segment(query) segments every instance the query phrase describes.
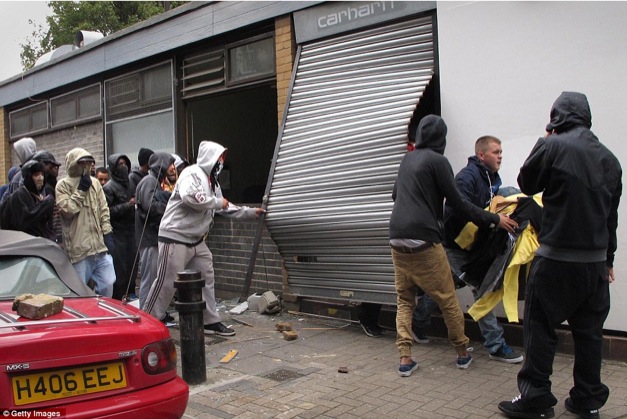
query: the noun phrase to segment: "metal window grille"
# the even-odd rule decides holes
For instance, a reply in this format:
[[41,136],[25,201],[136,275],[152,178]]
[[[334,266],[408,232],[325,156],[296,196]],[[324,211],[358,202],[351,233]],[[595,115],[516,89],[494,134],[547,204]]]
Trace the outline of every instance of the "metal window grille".
[[209,92],[225,88],[225,80],[224,49],[220,49],[200,54],[195,55],[184,58],[182,67],[183,75],[182,79],[183,85],[181,92],[184,98],[191,98],[207,94]]

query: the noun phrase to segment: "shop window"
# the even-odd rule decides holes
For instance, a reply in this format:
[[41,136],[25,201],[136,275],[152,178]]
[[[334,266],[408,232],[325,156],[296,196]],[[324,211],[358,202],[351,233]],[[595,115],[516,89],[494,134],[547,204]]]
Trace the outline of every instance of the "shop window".
[[137,153],[140,147],[145,147],[157,151],[173,152],[175,136],[174,129],[172,61],[167,62],[113,79],[105,81],[105,120],[106,156],[116,153],[125,153],[133,163],[137,163]]
[[90,119],[101,115],[101,93],[100,84],[96,84],[91,86],[59,96],[50,99],[51,117],[51,126],[54,128]]
[[10,112],[9,116],[10,128],[10,137],[13,138],[22,136],[45,130],[48,128],[48,102],[45,101],[38,104],[29,106],[16,111]]
[[228,85],[243,83],[275,76],[275,60],[274,55],[275,49],[274,40],[271,36],[263,39],[249,40],[228,48]]
[[266,33],[246,40],[208,51],[187,56],[183,58],[182,67],[182,79],[183,85],[181,90],[183,98],[188,99],[199,97],[223,90],[228,87],[254,82],[264,81],[275,77],[275,46],[273,33]]
[[105,81],[105,101],[106,117],[108,121],[116,120],[171,108],[173,100],[172,71],[171,62],[163,64],[114,79]]

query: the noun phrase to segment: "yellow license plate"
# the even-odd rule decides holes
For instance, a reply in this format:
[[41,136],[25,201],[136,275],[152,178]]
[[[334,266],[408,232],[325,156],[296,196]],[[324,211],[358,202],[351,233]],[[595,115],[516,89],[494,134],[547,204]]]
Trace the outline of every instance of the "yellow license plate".
[[122,362],[114,362],[112,363],[95,365],[70,369],[16,376],[12,378],[12,385],[15,405],[23,405],[105,391],[127,387],[124,367]]

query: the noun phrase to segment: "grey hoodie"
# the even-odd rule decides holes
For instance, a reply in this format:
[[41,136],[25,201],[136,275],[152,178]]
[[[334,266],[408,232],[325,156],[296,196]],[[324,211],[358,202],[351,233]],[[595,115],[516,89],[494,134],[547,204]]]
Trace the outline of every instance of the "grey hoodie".
[[[25,137],[12,144],[17,154],[20,161],[20,166],[31,159],[36,154],[36,143],[31,137]],[[21,171],[18,171],[10,181],[7,189],[0,199],[0,203],[5,201],[10,195],[23,185],[23,179]]]
[[14,148],[22,165],[29,160],[35,155],[36,151],[36,142],[32,138],[28,137],[24,137],[14,143]]
[[159,228],[159,241],[181,243],[191,245],[200,243],[211,227],[215,212],[233,218],[254,218],[256,212],[254,208],[236,206],[230,203],[228,209],[222,210],[223,199],[220,184],[211,185],[210,175],[217,162],[226,149],[216,142],[202,141],[199,146],[197,163],[186,168],[182,173],[169,200]]

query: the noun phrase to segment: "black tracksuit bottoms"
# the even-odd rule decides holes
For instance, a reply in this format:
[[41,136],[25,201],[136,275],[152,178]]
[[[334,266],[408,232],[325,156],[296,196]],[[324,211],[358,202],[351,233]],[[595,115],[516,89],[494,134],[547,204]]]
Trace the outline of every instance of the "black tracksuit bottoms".
[[556,328],[566,320],[569,324],[574,342],[575,360],[573,371],[574,385],[570,391],[570,396],[574,405],[582,409],[597,409],[604,405],[609,395],[609,389],[601,381],[601,376],[603,324],[609,313],[610,305],[609,284],[607,280],[607,270],[605,262],[583,263],[566,262],[535,256],[531,267],[526,292],[524,316],[524,334],[525,362],[518,375],[518,386],[525,404],[540,407],[554,406],[558,401],[551,391],[551,383],[550,379],[557,341]]

